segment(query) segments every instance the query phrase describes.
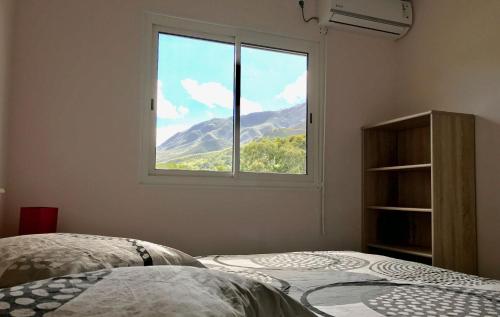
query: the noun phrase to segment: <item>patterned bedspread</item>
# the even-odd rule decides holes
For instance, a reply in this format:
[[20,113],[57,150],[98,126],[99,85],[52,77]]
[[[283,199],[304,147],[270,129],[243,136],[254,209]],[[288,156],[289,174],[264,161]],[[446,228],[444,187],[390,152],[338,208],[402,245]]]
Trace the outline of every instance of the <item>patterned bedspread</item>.
[[201,262],[211,269],[234,273],[256,279],[274,286],[297,300],[319,316],[364,316],[368,317],[375,316],[500,316],[500,281],[463,274],[422,264],[394,259],[382,256],[351,252],[316,251],[273,254],[230,256],[222,255],[199,258]]

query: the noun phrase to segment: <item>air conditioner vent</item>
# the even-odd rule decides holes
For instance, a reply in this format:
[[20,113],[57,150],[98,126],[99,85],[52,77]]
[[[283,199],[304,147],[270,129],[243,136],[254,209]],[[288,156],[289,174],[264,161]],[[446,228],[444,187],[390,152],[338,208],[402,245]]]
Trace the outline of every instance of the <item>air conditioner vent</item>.
[[399,0],[319,0],[320,20],[320,24],[337,28],[342,29],[367,32],[384,36],[396,39],[401,37],[407,33],[412,24],[412,7],[410,2]]

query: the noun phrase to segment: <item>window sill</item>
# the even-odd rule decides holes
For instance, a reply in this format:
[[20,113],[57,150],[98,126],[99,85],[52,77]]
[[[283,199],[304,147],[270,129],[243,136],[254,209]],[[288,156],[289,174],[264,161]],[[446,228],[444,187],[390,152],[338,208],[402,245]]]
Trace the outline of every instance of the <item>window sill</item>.
[[[259,180],[255,179],[237,179],[232,176],[209,177],[199,176],[185,176],[163,175],[143,175],[140,180],[140,184],[145,185],[162,185],[170,187],[183,188],[223,189],[225,190],[230,189],[275,190],[300,190],[317,191],[321,190],[322,186],[320,183],[312,182],[308,179],[299,181],[288,181],[264,179]],[[297,176],[295,175],[277,175],[280,176]]]

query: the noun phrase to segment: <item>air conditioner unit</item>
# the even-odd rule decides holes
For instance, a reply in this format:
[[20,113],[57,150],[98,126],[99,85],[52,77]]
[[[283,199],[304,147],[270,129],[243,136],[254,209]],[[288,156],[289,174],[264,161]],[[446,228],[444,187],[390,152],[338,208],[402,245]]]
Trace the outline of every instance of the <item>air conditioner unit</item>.
[[399,38],[406,34],[411,27],[413,19],[411,2],[399,0],[318,0],[318,12],[320,24],[326,26],[330,26],[341,29],[353,30],[371,33],[381,35],[395,39]]

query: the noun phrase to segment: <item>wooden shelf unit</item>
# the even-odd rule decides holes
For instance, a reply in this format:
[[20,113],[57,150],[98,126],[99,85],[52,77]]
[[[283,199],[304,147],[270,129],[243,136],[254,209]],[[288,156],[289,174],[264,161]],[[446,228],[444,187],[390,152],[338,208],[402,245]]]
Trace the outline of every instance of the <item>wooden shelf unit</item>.
[[435,111],[423,113],[388,121],[363,128],[363,251],[393,256],[407,259],[409,255],[414,260],[457,271],[473,274],[477,273],[476,221],[475,200],[475,119],[473,115]]

